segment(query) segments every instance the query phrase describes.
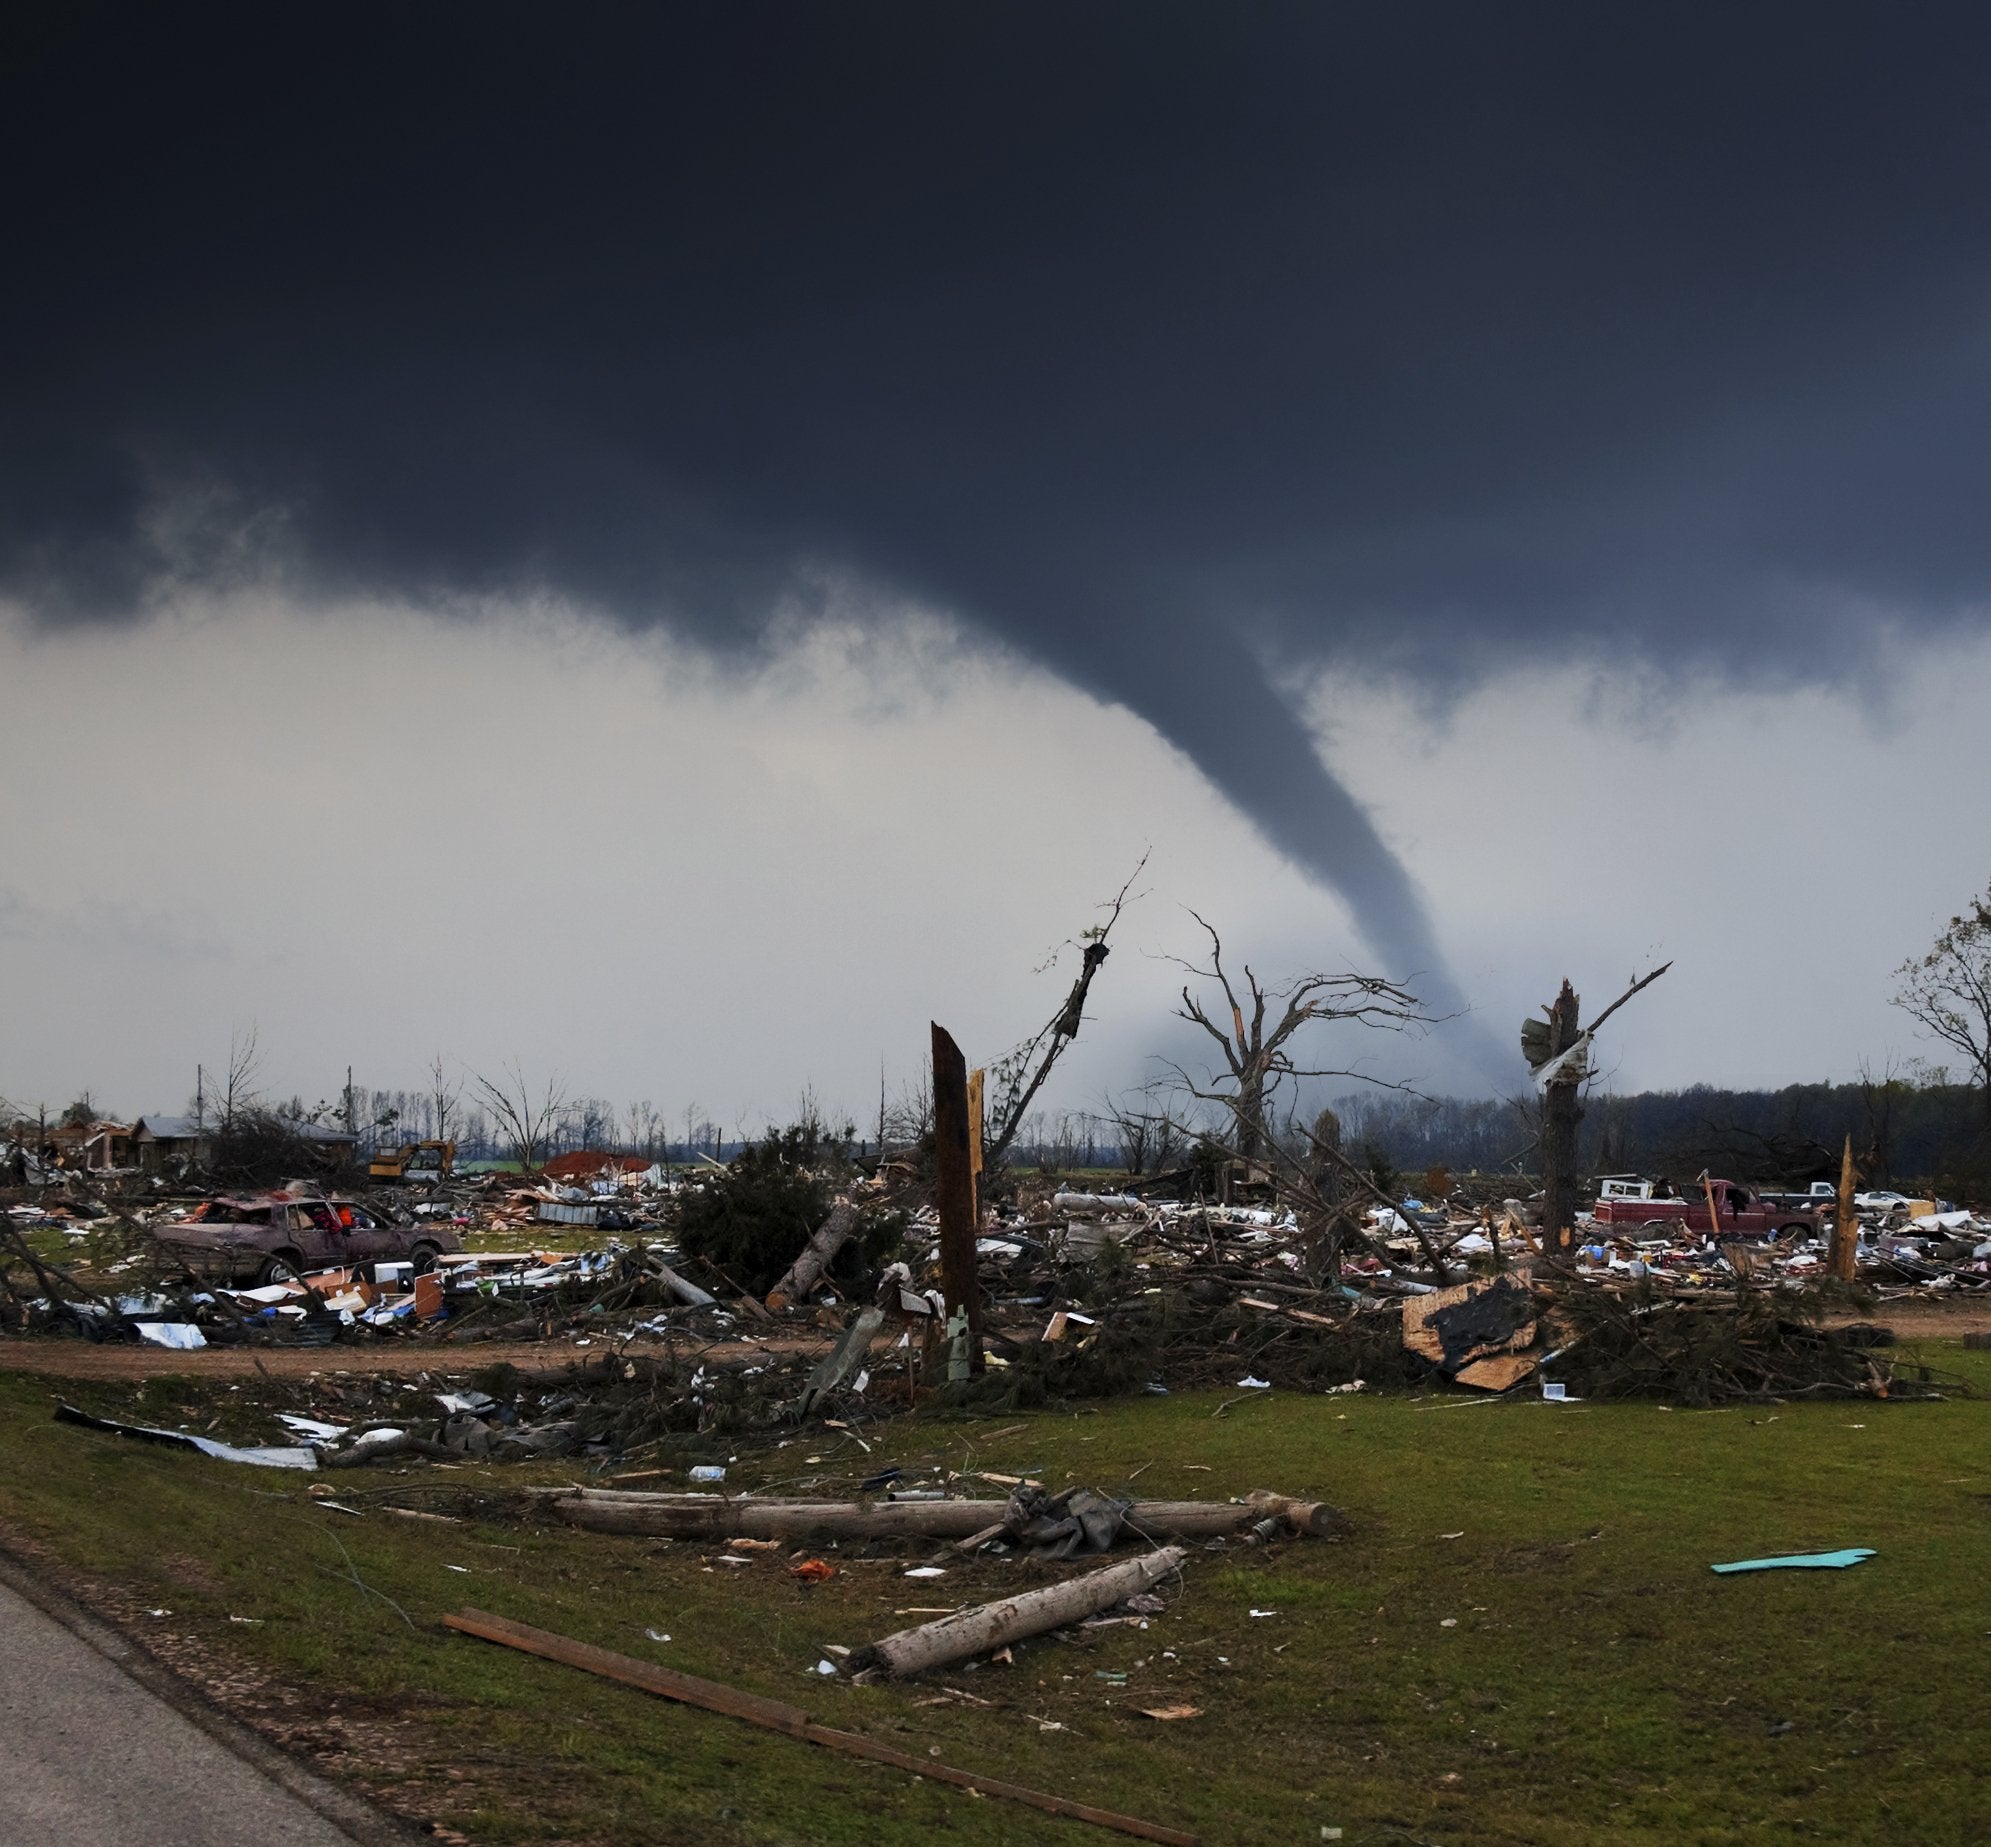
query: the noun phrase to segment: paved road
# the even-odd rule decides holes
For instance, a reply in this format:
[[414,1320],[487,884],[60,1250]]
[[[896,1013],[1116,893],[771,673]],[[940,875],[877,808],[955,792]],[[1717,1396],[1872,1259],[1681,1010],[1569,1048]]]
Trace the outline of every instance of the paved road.
[[84,1639],[0,1582],[0,1841],[50,1847],[352,1847],[354,1838],[184,1716]]

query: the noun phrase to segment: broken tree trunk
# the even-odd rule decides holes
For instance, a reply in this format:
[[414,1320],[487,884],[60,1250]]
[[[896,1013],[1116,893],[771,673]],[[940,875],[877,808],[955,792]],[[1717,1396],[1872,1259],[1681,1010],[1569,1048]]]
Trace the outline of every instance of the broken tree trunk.
[[899,1678],[991,1651],[1081,1619],[1145,1591],[1180,1568],[1188,1554],[1181,1547],[1169,1547],[1059,1584],[961,1611],[937,1621],[891,1635],[850,1657],[851,1672],[879,1669]]
[[[1542,1135],[1544,1200],[1542,1214],[1543,1252],[1552,1262],[1567,1264],[1574,1258],[1577,1173],[1577,1129],[1581,1118],[1580,1071],[1553,1078],[1544,1088]],[[1549,1013],[1548,1056],[1557,1057],[1575,1045],[1579,1035],[1579,1001],[1566,978]]]
[[933,1125],[936,1176],[935,1203],[940,1220],[939,1241],[943,1292],[950,1321],[958,1309],[965,1313],[968,1336],[968,1362],[971,1375],[983,1372],[981,1317],[977,1276],[977,1228],[966,1064],[961,1050],[945,1028],[932,1023]]
[[1858,1231],[1854,1200],[1856,1175],[1849,1134],[1845,1141],[1837,1201],[1837,1212],[1830,1245],[1830,1270],[1833,1278],[1849,1282],[1855,1280]]
[[856,1209],[849,1201],[838,1199],[826,1220],[813,1234],[786,1273],[766,1297],[766,1307],[777,1311],[810,1293],[821,1279],[830,1264],[857,1229],[858,1217]]
[[[1008,1502],[995,1500],[910,1501],[877,1503],[792,1501],[579,1489],[548,1496],[552,1509],[571,1523],[601,1531],[688,1539],[833,1537],[839,1539],[885,1539],[907,1537],[959,1540],[980,1534],[1007,1521]],[[1138,1535],[1205,1539],[1232,1534],[1269,1515],[1281,1517],[1298,1533],[1317,1534],[1331,1529],[1333,1509],[1256,1489],[1244,1503],[1136,1501],[1126,1510],[1124,1526]]]

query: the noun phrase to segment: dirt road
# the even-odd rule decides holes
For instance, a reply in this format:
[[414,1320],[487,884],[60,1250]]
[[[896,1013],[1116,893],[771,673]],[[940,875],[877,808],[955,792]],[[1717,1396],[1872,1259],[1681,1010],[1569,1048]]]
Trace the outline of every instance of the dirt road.
[[0,1370],[81,1379],[139,1379],[157,1376],[208,1378],[295,1377],[341,1372],[410,1376],[423,1373],[462,1375],[505,1363],[529,1370],[598,1362],[618,1352],[629,1358],[681,1359],[694,1352],[705,1363],[723,1365],[765,1359],[772,1353],[814,1355],[828,1353],[830,1343],[816,1335],[780,1335],[757,1341],[734,1341],[699,1347],[683,1342],[674,1349],[660,1342],[638,1342],[619,1349],[604,1341],[582,1347],[566,1341],[435,1345],[411,1342],[308,1348],[210,1348],[186,1353],[145,1346],[96,1344],[76,1339],[11,1339],[0,1341]]
[[[211,1348],[192,1352],[54,1338],[0,1339],[0,1370],[79,1379],[140,1379],[157,1376],[232,1378],[298,1377],[335,1372],[412,1376],[423,1373],[465,1375],[503,1362],[528,1370],[598,1362],[618,1352],[630,1358],[681,1359],[694,1351],[703,1362],[721,1365],[755,1363],[776,1354],[821,1357],[832,1345],[823,1335],[795,1332],[697,1347],[639,1340],[619,1349],[606,1340],[579,1346],[569,1340],[443,1344],[386,1340],[375,1345],[308,1348]],[[1959,1338],[1966,1333],[1991,1332],[1991,1300],[1915,1300],[1882,1304],[1869,1315],[1828,1315],[1827,1325],[1869,1322],[1891,1328],[1901,1340]]]

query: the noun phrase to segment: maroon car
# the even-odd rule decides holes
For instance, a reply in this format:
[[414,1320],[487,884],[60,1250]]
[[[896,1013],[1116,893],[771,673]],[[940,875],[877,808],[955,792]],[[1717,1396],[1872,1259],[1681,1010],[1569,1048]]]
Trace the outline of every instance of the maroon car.
[[207,1202],[188,1218],[154,1226],[153,1235],[165,1254],[202,1280],[226,1284],[266,1284],[316,1269],[409,1260],[418,1272],[433,1269],[440,1253],[461,1251],[461,1241],[448,1229],[432,1225],[398,1226],[384,1221],[353,1200],[272,1194],[245,1198],[217,1198]]

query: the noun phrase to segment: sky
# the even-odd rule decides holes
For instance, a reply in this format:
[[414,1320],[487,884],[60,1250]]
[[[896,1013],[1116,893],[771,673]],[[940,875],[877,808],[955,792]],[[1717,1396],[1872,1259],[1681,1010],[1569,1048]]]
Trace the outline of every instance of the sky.
[[9,286],[0,297],[0,1094],[167,1109],[253,1022],[278,1090],[414,1084],[430,1057],[562,1073],[574,1088],[751,1126],[789,1114],[803,1086],[860,1116],[916,1070],[930,1017],[988,1060],[1056,1011],[1078,932],[1149,854],[1054,1103],[1094,1109],[1188,1046],[1170,1012],[1203,915],[1268,978],[1354,967],[1404,980],[1442,1021],[1406,1039],[1333,1038],[1327,1060],[1443,1091],[1515,1088],[1517,1023],[1567,974],[1599,1005],[1659,959],[1675,969],[1613,1023],[1603,1054],[1620,1086],[1812,1081],[1928,1054],[1888,1002],[1892,970],[1984,885],[1991,848],[1974,727],[1991,687],[1991,231],[1977,9],[1179,6],[798,8],[41,9],[6,27]]

